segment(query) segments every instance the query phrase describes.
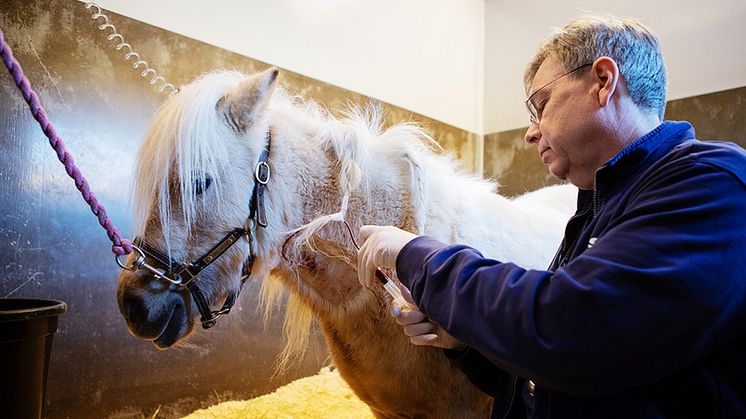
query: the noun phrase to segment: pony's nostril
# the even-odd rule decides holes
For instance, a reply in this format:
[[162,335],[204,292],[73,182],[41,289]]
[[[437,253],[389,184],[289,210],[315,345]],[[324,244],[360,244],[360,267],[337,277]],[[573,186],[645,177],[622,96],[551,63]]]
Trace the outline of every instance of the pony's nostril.
[[140,298],[133,295],[134,294],[126,293],[121,300],[120,308],[125,318],[131,323],[135,323],[140,321],[147,317],[144,303]]
[[[126,320],[128,328],[133,335],[146,339],[154,339],[160,335],[168,323],[171,310],[167,303],[164,307],[156,301],[155,304],[152,298],[158,298],[148,293],[143,294],[126,291],[120,294],[119,303],[120,312]],[[162,308],[157,310],[152,310],[153,306]]]

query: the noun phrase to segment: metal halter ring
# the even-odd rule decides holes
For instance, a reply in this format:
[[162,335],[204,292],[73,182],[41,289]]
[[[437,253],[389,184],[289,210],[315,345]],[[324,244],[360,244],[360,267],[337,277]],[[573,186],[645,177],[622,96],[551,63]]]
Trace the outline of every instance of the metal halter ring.
[[[270,167],[266,161],[260,161],[256,166],[254,175],[257,182],[263,185],[267,184],[270,178]],[[261,172],[262,174],[261,168],[266,167],[266,176],[262,179]]]
[[116,255],[115,258],[117,264],[123,269],[134,272],[140,269],[146,270],[150,272],[158,279],[165,280],[175,285],[184,286],[179,275],[176,280],[166,276],[165,272],[145,262],[145,254],[142,249],[134,245],[133,244],[133,249],[138,253],[137,258],[133,261],[132,266],[127,266],[119,259],[121,255]]

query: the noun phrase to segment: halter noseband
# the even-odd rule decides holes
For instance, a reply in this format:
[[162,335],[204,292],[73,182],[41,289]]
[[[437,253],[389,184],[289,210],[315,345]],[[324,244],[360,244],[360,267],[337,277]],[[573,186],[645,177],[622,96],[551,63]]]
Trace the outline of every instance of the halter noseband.
[[[254,247],[256,225],[264,228],[268,225],[264,201],[264,192],[270,177],[270,169],[268,162],[271,134],[268,129],[267,136],[267,145],[259,157],[254,173],[255,181],[249,205],[249,215],[244,228],[236,228],[230,232],[210,250],[205,254],[191,263],[175,261],[154,247],[149,245],[140,237],[136,237],[133,241],[133,248],[138,254],[130,267],[126,266],[116,257],[117,264],[123,269],[132,271],[145,270],[154,275],[156,279],[163,280],[175,285],[186,288],[190,293],[196,304],[201,316],[200,320],[203,328],[208,329],[214,326],[221,315],[228,314],[238,297],[238,293],[230,292],[223,305],[219,310],[211,311],[208,303],[198,286],[198,276],[206,268],[213,263],[245,235],[249,243],[249,257],[242,267],[241,288],[250,275],[256,255]],[[147,263],[146,258],[152,260],[153,264]]]

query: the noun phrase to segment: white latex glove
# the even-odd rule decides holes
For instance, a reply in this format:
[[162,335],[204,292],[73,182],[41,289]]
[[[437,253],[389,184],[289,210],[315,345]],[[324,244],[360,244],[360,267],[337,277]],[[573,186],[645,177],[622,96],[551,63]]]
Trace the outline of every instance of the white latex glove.
[[412,344],[420,346],[432,346],[441,348],[452,349],[464,346],[450,335],[442,328],[429,320],[419,309],[413,300],[410,291],[402,284],[398,284],[402,294],[409,307],[400,308],[393,303],[391,312],[397,323],[402,326],[404,332],[409,338]]
[[396,259],[401,249],[410,241],[417,237],[416,235],[392,226],[363,225],[359,231],[359,236],[362,242],[358,255],[358,277],[360,284],[364,287],[369,288],[376,280],[374,274],[377,267],[384,268],[395,268]]

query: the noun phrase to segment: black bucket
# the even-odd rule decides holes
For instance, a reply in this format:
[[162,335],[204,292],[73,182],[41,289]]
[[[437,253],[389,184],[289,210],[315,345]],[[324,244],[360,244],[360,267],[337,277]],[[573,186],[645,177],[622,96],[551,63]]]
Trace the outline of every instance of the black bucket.
[[66,304],[62,301],[27,299],[0,298],[0,415],[9,418],[42,418],[45,400],[47,375],[53,335],[57,329],[58,316],[66,311]]

